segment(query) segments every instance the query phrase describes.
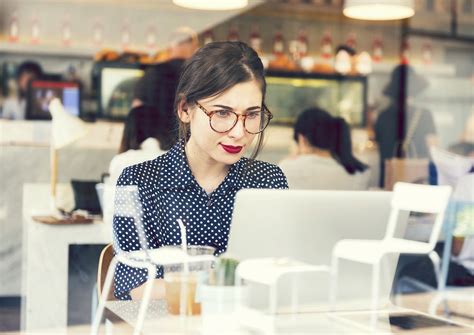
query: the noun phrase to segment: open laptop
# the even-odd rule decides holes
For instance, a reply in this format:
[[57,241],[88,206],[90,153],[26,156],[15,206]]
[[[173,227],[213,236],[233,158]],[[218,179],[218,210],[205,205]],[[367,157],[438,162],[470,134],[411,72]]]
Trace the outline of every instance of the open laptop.
[[[330,265],[332,250],[336,242],[342,239],[380,239],[384,237],[389,218],[391,193],[370,191],[321,191],[299,190],[242,190],[237,194],[226,255],[242,260],[250,258],[271,257],[283,257],[306,262],[315,265]],[[338,300],[342,309],[364,309],[369,306],[372,268],[364,264],[341,261],[339,269],[339,289]],[[323,309],[328,309],[329,276],[325,274],[313,275],[299,278],[300,299],[301,305],[319,303]],[[397,256],[387,257],[382,264],[381,286],[379,299],[381,307],[388,304],[393,280],[398,260]],[[279,297],[279,306],[289,303],[289,283],[282,282]],[[407,220],[402,220],[396,235],[403,237]]]

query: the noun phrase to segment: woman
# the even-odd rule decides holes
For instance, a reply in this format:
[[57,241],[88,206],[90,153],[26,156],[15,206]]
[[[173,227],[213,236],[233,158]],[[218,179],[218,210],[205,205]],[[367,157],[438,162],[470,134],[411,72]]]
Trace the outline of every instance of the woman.
[[[235,195],[238,190],[246,188],[287,188],[286,178],[279,168],[270,164],[254,160],[262,146],[263,132],[272,117],[264,103],[266,85],[262,63],[255,51],[242,42],[215,42],[202,47],[184,66],[177,89],[175,105],[180,125],[180,140],[168,153],[155,159],[125,169],[118,181],[117,186],[137,185],[143,202],[143,218],[149,246],[153,248],[168,245],[180,245],[181,241],[177,220],[182,219],[186,227],[187,239],[189,245],[205,245],[215,247],[217,256],[226,250]],[[146,272],[119,264],[115,274],[115,296],[120,299],[138,299],[142,296],[143,284],[146,279]],[[122,250],[136,250],[140,248],[136,232],[130,219],[123,217],[114,217],[114,237]],[[157,279],[158,283],[154,287],[153,298],[162,298],[164,287],[161,279]],[[257,136],[255,148],[250,160],[243,156]],[[163,274],[158,270],[157,278]]]
[[375,135],[375,139],[378,145],[380,157],[380,186],[384,186],[385,180],[385,161],[395,157],[429,158],[429,147],[437,145],[438,141],[436,127],[431,112],[423,107],[419,103],[418,97],[428,88],[429,84],[427,80],[420,75],[409,65],[402,64],[395,67],[391,74],[390,80],[383,92],[390,100],[389,106],[379,114],[374,126]]
[[126,120],[118,155],[113,158],[109,167],[109,182],[115,185],[120,175],[125,167],[129,166],[153,159],[169,150],[172,145],[171,133],[166,128],[160,114],[156,112],[154,108],[146,106],[140,106],[131,110]]
[[284,160],[279,165],[287,177],[291,189],[361,190],[368,189],[369,176],[366,165],[353,156],[349,125],[341,118],[336,118],[320,108],[311,108],[302,112],[297,119],[294,129],[294,138],[298,147],[298,153],[296,157]]

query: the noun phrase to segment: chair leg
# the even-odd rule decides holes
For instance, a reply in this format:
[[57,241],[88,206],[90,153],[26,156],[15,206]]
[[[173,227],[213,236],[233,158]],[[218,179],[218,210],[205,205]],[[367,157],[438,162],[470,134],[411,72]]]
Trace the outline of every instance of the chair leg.
[[380,263],[377,263],[373,265],[372,274],[372,284],[371,311],[370,323],[372,331],[373,330],[375,330],[377,326],[377,312],[379,299],[380,279]]
[[143,296],[140,305],[139,313],[137,319],[134,331],[134,335],[140,335],[142,330],[148,307],[151,296],[152,289],[155,278],[156,266],[151,264],[147,266],[147,273],[148,277],[145,284],[145,288]]
[[269,299],[269,310],[272,315],[276,314],[277,308],[277,283],[275,282],[270,286]]
[[434,250],[429,253],[429,257],[433,265],[434,269],[434,271],[437,282],[438,288],[441,279],[440,276],[440,259],[437,253]]
[[[437,281],[437,285],[438,293],[441,293],[445,291],[447,276],[447,272],[445,275],[442,268],[442,267],[440,258],[436,251],[432,250],[429,254],[429,258],[433,264],[435,275]],[[449,315],[450,311],[446,299],[440,300],[443,304],[443,312],[445,316]],[[449,258],[445,261],[449,263]]]
[[372,311],[374,311],[378,309],[379,294],[380,284],[380,263],[377,263],[373,265],[372,279],[372,294],[371,307]]
[[297,282],[297,276],[294,274],[292,274],[291,283],[291,309],[292,313],[296,314],[297,313],[298,305],[298,294],[299,292]]
[[96,335],[98,334],[105,307],[105,304],[110,290],[112,286],[113,279],[118,260],[115,256],[110,263],[106,276],[106,279],[104,283],[95,316],[92,326],[91,334]]
[[339,261],[337,256],[333,256],[331,266],[329,279],[330,283],[329,284],[329,299],[330,309],[333,310],[335,309],[335,305],[337,296],[338,286],[338,263]]
[[99,296],[98,298],[97,283],[95,283],[92,290],[91,299],[91,320],[93,320],[95,319],[95,315],[97,310],[98,302]]

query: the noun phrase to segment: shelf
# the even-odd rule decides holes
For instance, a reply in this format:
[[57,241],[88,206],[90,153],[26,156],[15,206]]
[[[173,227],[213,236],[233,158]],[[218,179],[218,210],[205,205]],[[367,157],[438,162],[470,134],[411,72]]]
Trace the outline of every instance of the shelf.
[[92,59],[98,50],[99,49],[93,48],[76,47],[72,46],[71,47],[65,46],[55,46],[37,45],[21,43],[14,43],[0,42],[0,54],[4,53],[7,54],[34,55],[42,56],[65,57],[71,58],[71,57]]

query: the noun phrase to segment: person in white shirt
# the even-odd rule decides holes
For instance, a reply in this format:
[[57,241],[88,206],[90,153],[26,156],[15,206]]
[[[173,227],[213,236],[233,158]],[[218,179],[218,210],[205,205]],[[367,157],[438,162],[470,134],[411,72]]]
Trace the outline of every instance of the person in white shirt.
[[164,123],[160,119],[160,113],[157,113],[152,107],[140,106],[131,110],[126,120],[119,152],[110,162],[108,184],[115,185],[123,169],[129,166],[141,163],[145,161],[154,159],[167,151],[173,145],[170,131],[164,127]]
[[353,154],[349,127],[343,118],[332,116],[324,110],[315,107],[303,111],[298,117],[294,127],[294,139],[297,144],[298,151],[296,156],[283,160],[279,165],[286,176],[291,189],[349,190],[368,190],[370,175],[367,165],[358,160]]
[[1,117],[5,119],[16,120],[23,120],[26,118],[27,98],[29,82],[33,80],[41,78],[43,75],[43,71],[41,67],[38,63],[31,61],[26,61],[19,65],[16,74],[16,83],[17,93],[6,98],[3,104],[3,111]]

